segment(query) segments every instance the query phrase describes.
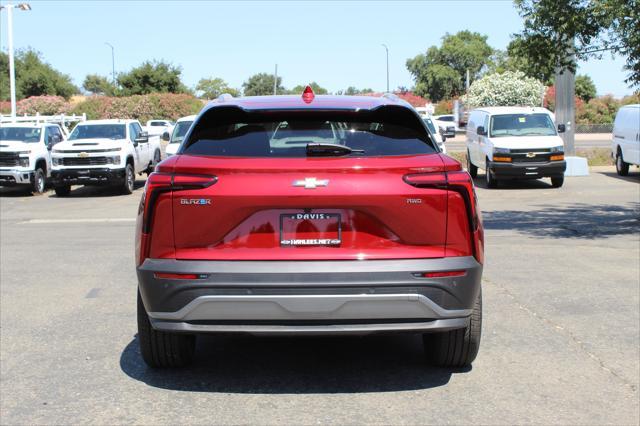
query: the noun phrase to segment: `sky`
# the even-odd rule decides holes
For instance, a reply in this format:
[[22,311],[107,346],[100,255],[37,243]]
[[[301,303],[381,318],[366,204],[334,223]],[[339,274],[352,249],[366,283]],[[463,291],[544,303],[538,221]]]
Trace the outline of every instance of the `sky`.
[[[55,68],[71,76],[77,86],[81,86],[85,76],[92,73],[110,76],[112,67],[110,43],[115,47],[115,73],[129,70],[147,60],[164,60],[181,67],[183,82],[193,88],[200,78],[220,77],[238,89],[248,77],[259,72],[273,73],[276,62],[284,86],[288,88],[314,81],[333,92],[352,86],[382,91],[386,89],[385,43],[389,49],[390,88],[412,87],[414,83],[405,65],[406,60],[440,43],[442,36],[462,30],[472,30],[488,36],[488,44],[494,48],[505,49],[512,34],[521,31],[522,21],[511,1],[394,1],[314,2],[292,1],[269,2],[143,1],[56,1],[20,0],[30,2],[32,11],[14,11],[14,45],[15,49],[31,47],[42,53],[45,60]],[[617,97],[633,93],[625,83],[624,58],[607,55],[602,59],[579,64],[578,73],[591,75],[599,94],[612,94]],[[0,13],[0,44],[5,53],[7,48],[6,10]]]

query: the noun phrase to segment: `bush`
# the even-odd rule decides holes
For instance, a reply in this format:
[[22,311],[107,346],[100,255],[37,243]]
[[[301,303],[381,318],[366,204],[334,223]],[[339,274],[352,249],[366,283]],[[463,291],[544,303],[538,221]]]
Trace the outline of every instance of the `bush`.
[[434,111],[434,115],[440,115],[449,114],[453,113],[453,100],[442,100],[436,104],[435,107]]
[[17,103],[16,107],[18,115],[34,115],[38,114],[43,115],[48,115],[63,114],[69,112],[70,108],[70,104],[61,96],[33,96],[21,100]]
[[[543,104],[543,106],[551,111],[555,111],[555,97],[556,93],[555,84],[546,88]],[[576,112],[584,105],[584,101],[578,96],[574,96],[574,100]]]
[[613,123],[617,112],[621,105],[621,102],[610,95],[600,97],[590,100],[589,102],[576,108],[576,122],[579,124],[602,124]]
[[0,101],[0,113],[3,114],[10,114],[11,112],[11,105],[9,101]]
[[467,94],[462,98],[465,104],[473,107],[492,106],[540,106],[543,98],[544,90],[544,85],[539,81],[532,78],[526,77],[524,73],[519,71],[514,72],[508,71],[503,73],[496,73],[488,75],[472,83]]
[[126,97],[115,97],[93,96],[74,106],[71,112],[78,114],[86,113],[88,119],[107,119],[112,118],[137,119],[144,123],[151,119],[168,119],[175,120],[181,117],[198,113],[203,106],[203,102],[187,94],[151,94],[147,95],[137,95]]

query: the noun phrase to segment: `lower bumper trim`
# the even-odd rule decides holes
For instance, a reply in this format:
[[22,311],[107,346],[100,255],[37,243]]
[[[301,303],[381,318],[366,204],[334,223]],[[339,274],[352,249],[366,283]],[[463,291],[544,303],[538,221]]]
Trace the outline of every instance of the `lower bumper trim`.
[[546,177],[559,177],[563,176],[566,169],[566,161],[556,161],[554,162],[538,163],[532,162],[510,163],[502,163],[490,162],[489,167],[497,179],[498,178],[523,178],[525,179],[530,178],[534,179]]
[[90,185],[113,184],[119,183],[125,178],[125,169],[91,168],[86,169],[71,169],[53,170],[51,174],[54,185]]

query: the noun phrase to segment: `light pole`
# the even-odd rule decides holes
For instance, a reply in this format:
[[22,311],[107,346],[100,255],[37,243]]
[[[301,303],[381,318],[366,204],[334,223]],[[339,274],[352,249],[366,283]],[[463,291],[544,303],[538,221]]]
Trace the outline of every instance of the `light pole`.
[[16,104],[15,81],[15,67],[14,60],[13,37],[13,27],[12,16],[13,8],[17,8],[20,10],[27,11],[31,10],[31,6],[27,3],[22,3],[15,5],[11,4],[7,4],[3,6],[0,6],[0,9],[7,9],[7,28],[8,34],[7,41],[8,39],[9,62],[11,109],[11,117],[16,118]]
[[389,92],[389,63],[388,48],[386,44],[382,44],[386,51],[386,90],[388,94]]
[[112,54],[112,77],[114,88],[116,84],[115,70],[114,51],[114,46],[107,42],[104,43],[111,48]]

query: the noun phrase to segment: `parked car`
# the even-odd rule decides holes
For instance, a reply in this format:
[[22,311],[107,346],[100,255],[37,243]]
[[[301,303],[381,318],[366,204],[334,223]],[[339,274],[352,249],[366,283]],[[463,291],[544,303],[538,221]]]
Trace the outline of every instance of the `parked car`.
[[441,132],[440,128],[434,125],[433,120],[428,116],[421,116],[430,133],[433,138],[437,143],[441,151],[445,154],[447,153],[445,144],[446,138]]
[[210,102],[199,114],[176,154],[161,162],[147,180],[137,221],[136,259],[138,282],[138,334],[142,358],[151,367],[172,367],[188,364],[193,355],[197,333],[232,333],[302,335],[407,332],[422,334],[429,360],[441,366],[467,366],[475,359],[480,343],[482,307],[480,286],[483,260],[483,230],[471,178],[456,161],[440,153],[412,106],[396,97],[316,96],[308,86],[302,96],[226,98]]
[[617,114],[614,122],[612,146],[612,155],[615,160],[617,173],[622,176],[628,175],[630,165],[640,165],[640,104],[634,104],[621,107]]
[[46,186],[51,176],[51,157],[50,150],[57,144],[65,140],[63,132],[59,125],[46,123],[22,123],[2,122],[0,126],[0,186],[22,186],[30,188],[33,193],[41,194],[45,192]]
[[179,118],[172,132],[166,131],[162,136],[163,140],[168,141],[165,151],[167,157],[175,154],[191,125],[197,116],[194,115]]
[[499,180],[516,179],[537,179],[547,177],[551,178],[552,186],[558,188],[563,185],[566,166],[564,158],[564,147],[562,139],[558,136],[558,132],[564,132],[564,125],[558,125],[557,131],[551,112],[544,108],[510,107],[488,107],[474,110],[470,113],[466,136],[467,148],[467,169],[472,177],[476,177],[478,168],[485,170],[486,182],[489,188],[497,188]]
[[442,134],[447,137],[455,137],[455,133],[460,130],[456,124],[454,115],[436,115],[431,117],[437,126],[441,129]]
[[175,124],[174,122],[167,120],[148,120],[146,126],[142,129],[147,132],[149,136],[161,136],[165,132],[171,133]]
[[119,186],[123,193],[130,194],[134,188],[135,174],[151,173],[161,158],[159,137],[150,137],[143,131],[138,120],[90,120],[78,124],[70,134],[68,141],[58,144],[52,152],[52,175],[55,192],[59,196],[69,195],[71,185],[86,185]]

